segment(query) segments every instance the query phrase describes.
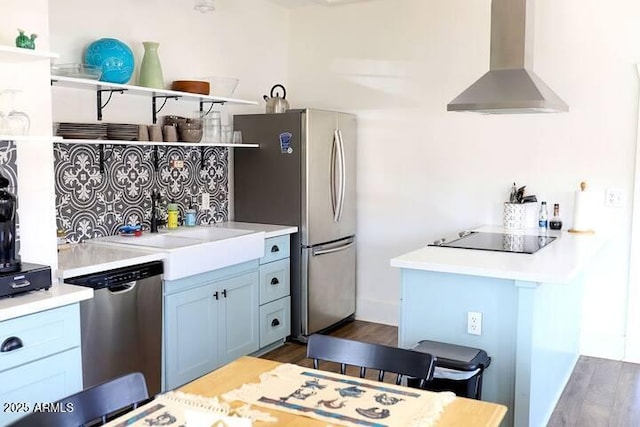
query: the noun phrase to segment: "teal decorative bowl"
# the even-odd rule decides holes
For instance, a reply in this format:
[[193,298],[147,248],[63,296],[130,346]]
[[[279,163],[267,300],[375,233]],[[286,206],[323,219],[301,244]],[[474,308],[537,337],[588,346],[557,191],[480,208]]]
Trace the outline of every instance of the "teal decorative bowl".
[[100,81],[123,84],[127,83],[131,79],[134,69],[134,56],[132,50],[124,43],[116,39],[110,38],[102,38],[90,44],[87,48],[85,54],[85,63],[102,68],[102,73]]

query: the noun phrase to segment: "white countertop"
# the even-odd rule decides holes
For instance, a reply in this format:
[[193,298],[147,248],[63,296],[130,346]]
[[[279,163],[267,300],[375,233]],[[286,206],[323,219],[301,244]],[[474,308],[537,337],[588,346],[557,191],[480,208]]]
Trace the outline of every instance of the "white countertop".
[[[69,248],[65,248],[58,253],[58,266],[57,277],[64,279],[107,270],[163,259],[167,256],[166,252],[159,250],[130,247],[124,248],[120,246],[85,244],[73,245]],[[265,232],[265,238],[274,237],[297,232],[297,227],[291,226],[237,222],[223,222],[210,225],[214,227],[250,230],[257,232]]]
[[298,230],[297,226],[276,225],[270,224],[250,223],[229,221],[220,223],[212,224],[213,227],[226,228],[241,229],[252,230],[258,232],[265,232],[265,238],[277,237],[283,235],[296,233]]
[[[548,235],[557,237],[554,241],[533,254],[526,254],[427,246],[392,259],[391,266],[400,268],[488,277],[546,283],[568,283],[581,271],[604,244],[605,238],[596,234],[576,234],[565,232],[547,231]],[[509,232],[500,226],[483,226],[473,231],[500,233]],[[523,234],[538,235],[538,229],[524,229]]]
[[58,253],[58,264],[57,277],[63,279],[80,276],[87,274],[158,260],[161,260],[167,255],[163,252],[133,248],[126,248],[111,246],[81,243],[71,245]]
[[6,320],[22,316],[79,302],[93,297],[93,290],[90,288],[59,283],[54,283],[49,290],[43,290],[33,291],[17,295],[11,298],[4,298],[0,299],[0,321]]
[[[85,244],[73,244],[58,252],[58,269],[56,273],[61,283],[54,283],[48,291],[41,290],[19,294],[11,298],[0,298],[0,321],[6,320],[82,301],[93,297],[93,290],[90,288],[62,283],[62,279],[153,261],[166,259],[167,253],[159,250],[131,247]],[[297,227],[277,225],[236,222],[224,222],[213,225],[213,227],[242,229],[265,233],[265,238],[275,237],[297,232]]]

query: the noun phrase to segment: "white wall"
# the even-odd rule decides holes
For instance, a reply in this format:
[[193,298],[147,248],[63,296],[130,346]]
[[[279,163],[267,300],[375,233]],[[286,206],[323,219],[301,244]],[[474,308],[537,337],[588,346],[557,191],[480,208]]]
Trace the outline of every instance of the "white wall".
[[[18,187],[18,212],[20,224],[21,257],[22,261],[50,265],[55,269],[57,264],[53,175],[53,154],[50,140],[43,139],[36,141],[22,141],[17,143]],[[0,64],[0,89],[17,89],[21,91],[15,98],[15,108],[27,113],[31,120],[30,135],[48,137],[51,133],[51,110],[48,59],[24,63]],[[17,28],[23,29],[28,36],[35,32],[38,36],[35,42],[37,51],[49,51],[47,0],[37,0],[27,3],[17,0],[3,1],[0,17],[0,45],[15,46],[15,39],[18,34]],[[52,179],[42,179],[43,175]]]
[[[467,113],[446,113],[446,104],[489,68],[490,1],[377,0],[332,8],[317,7],[297,9],[292,11],[289,97],[293,107],[314,106],[355,112],[359,116],[358,225],[358,318],[393,324],[398,322],[399,272],[388,265],[390,259],[449,233],[487,223],[501,223],[501,207],[513,180],[549,204],[560,203],[565,229],[571,227],[573,195],[580,181],[586,180],[597,195],[599,215],[598,232],[612,236],[587,280],[582,342],[584,354],[622,359],[625,327],[630,220],[634,161],[638,87],[634,65],[640,57],[640,10],[637,2],[621,0],[613,2],[537,0],[534,69],[571,107],[568,114],[487,116]],[[604,208],[604,188],[623,188],[629,204],[623,209]]]

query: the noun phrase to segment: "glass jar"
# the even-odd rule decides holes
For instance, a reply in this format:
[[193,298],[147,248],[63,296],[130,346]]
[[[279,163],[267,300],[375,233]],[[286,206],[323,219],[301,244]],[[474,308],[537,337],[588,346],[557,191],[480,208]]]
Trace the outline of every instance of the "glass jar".
[[203,123],[203,135],[202,142],[221,143],[222,134],[221,119],[221,115],[219,111],[212,111],[207,114],[201,111],[201,116]]

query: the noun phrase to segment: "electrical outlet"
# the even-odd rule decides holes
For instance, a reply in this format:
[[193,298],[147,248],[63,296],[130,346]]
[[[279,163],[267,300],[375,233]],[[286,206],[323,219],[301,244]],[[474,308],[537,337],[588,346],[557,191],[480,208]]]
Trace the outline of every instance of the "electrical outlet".
[[607,188],[605,194],[605,206],[615,208],[621,208],[625,206],[625,195],[624,190],[617,188]]
[[482,313],[478,312],[468,312],[467,333],[474,335],[481,335],[482,331]]
[[170,162],[170,166],[173,168],[180,169],[184,167],[184,161],[182,160],[172,159]]
[[201,209],[204,210],[208,210],[210,207],[210,194],[205,192],[201,194]]

